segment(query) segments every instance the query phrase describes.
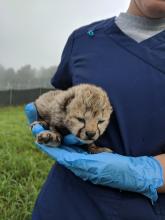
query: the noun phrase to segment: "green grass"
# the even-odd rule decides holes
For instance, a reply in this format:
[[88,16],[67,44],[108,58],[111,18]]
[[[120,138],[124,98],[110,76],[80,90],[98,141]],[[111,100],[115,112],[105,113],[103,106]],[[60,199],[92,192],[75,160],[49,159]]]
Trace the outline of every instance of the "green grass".
[[3,108],[0,108],[0,220],[30,220],[33,207],[38,194],[41,187],[48,174],[49,171],[53,163],[53,161],[44,154],[37,149],[33,143],[34,139],[32,136],[25,117],[23,107],[7,107]]

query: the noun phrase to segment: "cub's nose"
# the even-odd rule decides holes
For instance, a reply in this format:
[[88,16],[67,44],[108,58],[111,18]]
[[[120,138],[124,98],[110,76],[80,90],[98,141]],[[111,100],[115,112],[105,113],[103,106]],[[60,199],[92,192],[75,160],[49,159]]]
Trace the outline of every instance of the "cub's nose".
[[95,136],[96,132],[90,131],[86,131],[86,136],[89,138],[93,138],[91,137]]

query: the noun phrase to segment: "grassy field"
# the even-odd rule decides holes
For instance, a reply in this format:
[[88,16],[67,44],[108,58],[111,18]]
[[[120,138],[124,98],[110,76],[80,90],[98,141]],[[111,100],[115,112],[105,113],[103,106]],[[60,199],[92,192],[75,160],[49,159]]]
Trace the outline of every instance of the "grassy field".
[[24,113],[23,107],[7,107],[5,108],[0,108],[0,220],[30,220],[33,206],[40,189],[54,161],[39,151],[37,149],[33,143],[33,138],[29,129],[27,123]]

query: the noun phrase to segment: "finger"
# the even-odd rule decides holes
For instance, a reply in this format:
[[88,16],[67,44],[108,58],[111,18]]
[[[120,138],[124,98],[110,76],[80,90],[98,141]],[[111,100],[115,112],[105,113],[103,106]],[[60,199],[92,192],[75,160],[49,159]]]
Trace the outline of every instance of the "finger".
[[63,146],[59,146],[59,148],[64,149],[69,152],[75,152],[84,154],[88,154],[87,150],[86,152],[85,149],[78,147],[80,146],[74,145],[75,146],[71,145],[73,146],[61,145]]
[[85,142],[73,134],[69,134],[65,136],[64,137],[63,141],[65,145],[81,145],[85,144]]
[[46,129],[44,129],[44,127],[40,124],[39,123],[35,125],[32,127],[32,132],[34,136],[35,136],[40,133],[46,131]]
[[38,116],[36,108],[33,102],[31,103],[30,103],[26,105],[25,104],[24,110],[28,120],[29,124],[31,124],[33,122],[38,120]]
[[54,159],[60,162],[62,162],[62,161],[69,164],[69,163],[73,164],[75,160],[79,160],[84,159],[84,156],[89,153],[86,152],[82,153],[82,152],[80,153],[78,152],[82,150],[78,149],[80,150],[78,151],[73,148],[66,146],[62,146],[54,148],[48,146],[43,144],[38,144],[40,143],[35,142],[36,146],[45,153]]

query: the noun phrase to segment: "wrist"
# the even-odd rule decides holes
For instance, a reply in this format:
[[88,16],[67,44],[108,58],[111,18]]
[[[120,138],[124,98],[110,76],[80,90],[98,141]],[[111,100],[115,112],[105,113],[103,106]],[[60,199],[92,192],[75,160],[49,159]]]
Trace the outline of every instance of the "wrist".
[[[158,155],[154,157],[155,159],[156,161],[157,159],[157,163],[158,161],[162,169],[162,175],[164,180],[165,178],[165,154],[160,154],[162,155]],[[160,193],[165,193],[165,183],[156,190]]]

